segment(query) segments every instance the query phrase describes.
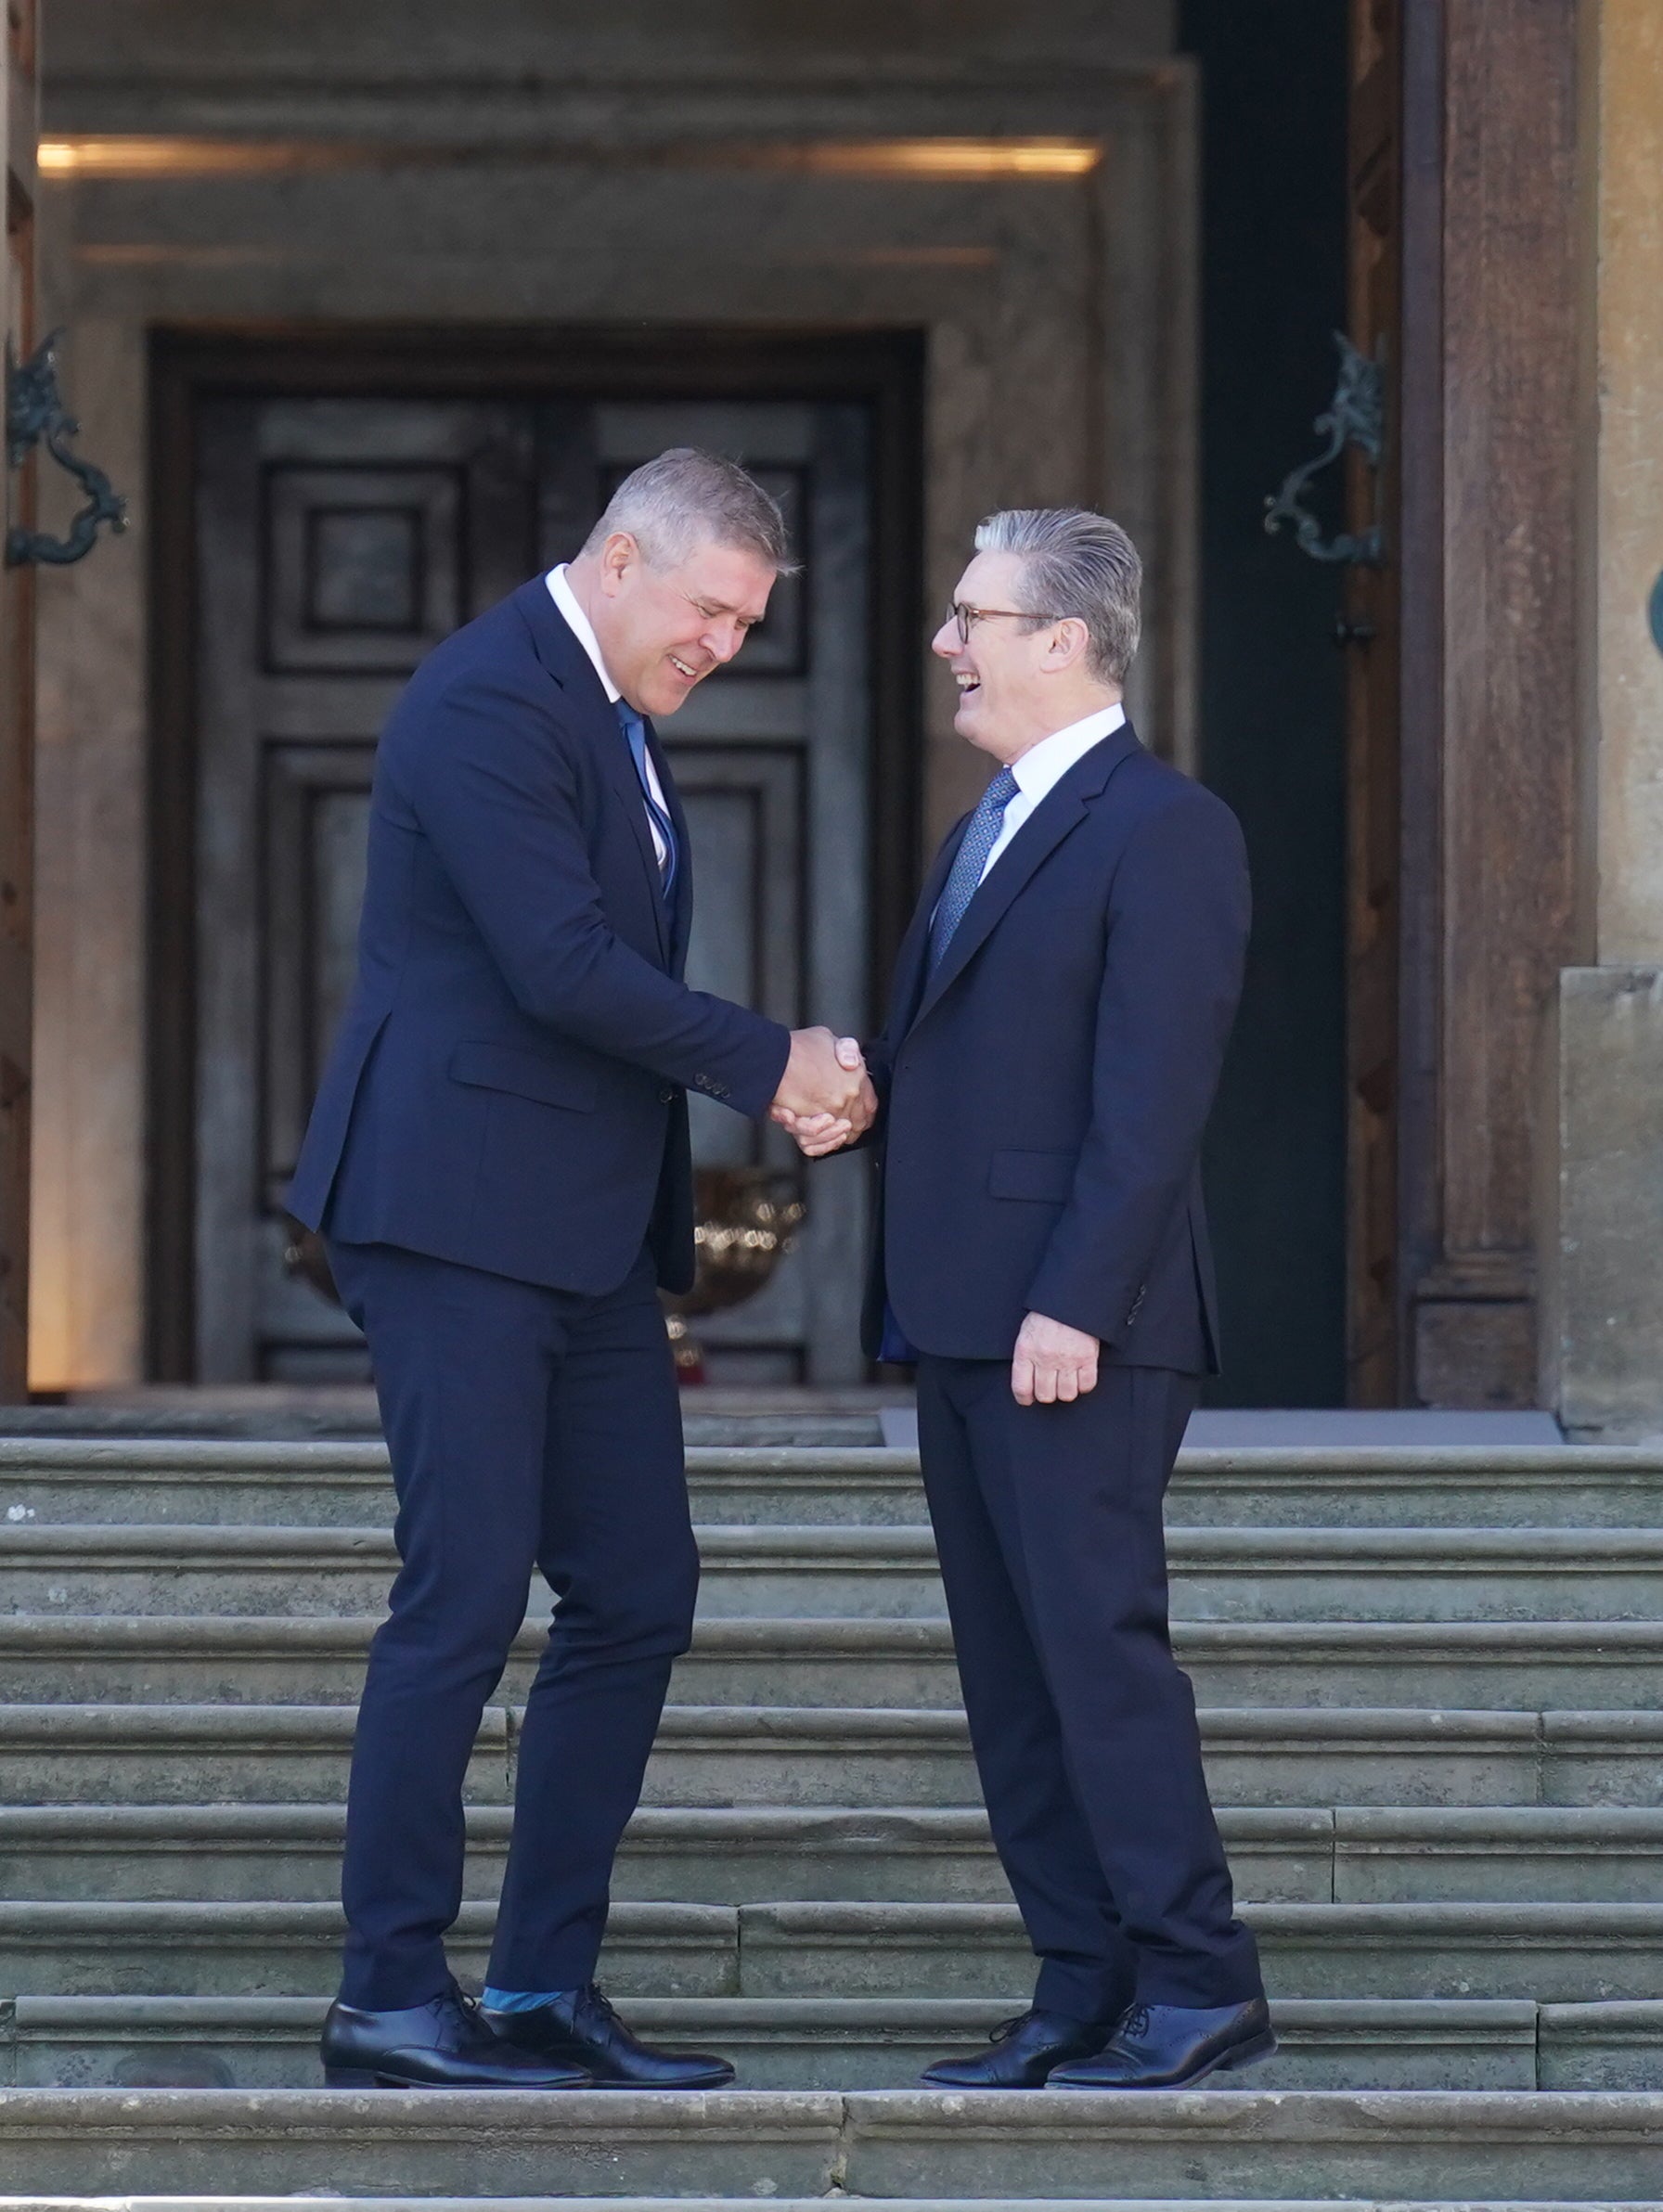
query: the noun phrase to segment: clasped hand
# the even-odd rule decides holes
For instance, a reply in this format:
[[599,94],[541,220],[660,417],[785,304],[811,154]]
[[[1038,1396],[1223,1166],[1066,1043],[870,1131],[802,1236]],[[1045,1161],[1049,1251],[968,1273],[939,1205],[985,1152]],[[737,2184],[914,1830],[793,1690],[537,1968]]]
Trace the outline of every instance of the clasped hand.
[[836,1037],[828,1028],[817,1027],[792,1032],[790,1056],[770,1112],[771,1119],[789,1132],[807,1158],[821,1158],[866,1133],[876,1114],[878,1102],[857,1040]]

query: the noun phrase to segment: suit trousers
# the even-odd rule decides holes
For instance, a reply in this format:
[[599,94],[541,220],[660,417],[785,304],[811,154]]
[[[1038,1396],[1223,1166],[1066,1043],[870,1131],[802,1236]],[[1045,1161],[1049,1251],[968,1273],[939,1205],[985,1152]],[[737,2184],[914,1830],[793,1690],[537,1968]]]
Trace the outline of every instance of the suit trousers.
[[329,1254],[346,1306],[367,1338],[398,1497],[395,1539],[402,1564],[369,1655],[350,1771],[342,1895],[348,1926],[342,1998],[354,2006],[392,2010],[423,2003],[446,1986],[443,1939],[461,1904],[464,1855],[463,1785],[478,1726],[527,1611],[534,1570],[554,1592],[553,1618],[519,1731],[514,1822],[488,1979],[499,1988],[574,1988],[592,1979],[603,1931],[614,1850],[637,1803],[675,1658],[690,1642],[699,1569],[688,1503],[677,1387],[651,1261],[644,1255],[619,1289],[599,1297],[552,1290],[386,1246],[330,1241]]
[[1162,1500],[1198,1387],[1194,1378],[1169,1370],[1104,1365],[1095,1389],[1073,1403],[1021,1408],[1012,1395],[1010,1362],[922,1356],[917,1369],[921,1452],[972,1737],[995,1843],[1039,1961],[1035,2004],[1089,2022],[1114,2019],[1131,2000],[1196,2007],[1233,2004],[1264,1994],[1255,1942],[1233,1912],[1231,1878],[1205,1783],[1192,1690],[1170,1652]]

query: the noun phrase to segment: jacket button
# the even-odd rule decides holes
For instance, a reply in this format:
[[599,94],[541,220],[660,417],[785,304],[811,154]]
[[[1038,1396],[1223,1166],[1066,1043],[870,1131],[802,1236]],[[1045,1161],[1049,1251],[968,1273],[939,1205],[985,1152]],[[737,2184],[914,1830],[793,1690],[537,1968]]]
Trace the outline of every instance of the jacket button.
[[674,1089],[664,1088],[658,1093],[659,1102],[665,1105],[670,1105],[674,1103],[677,1095]]

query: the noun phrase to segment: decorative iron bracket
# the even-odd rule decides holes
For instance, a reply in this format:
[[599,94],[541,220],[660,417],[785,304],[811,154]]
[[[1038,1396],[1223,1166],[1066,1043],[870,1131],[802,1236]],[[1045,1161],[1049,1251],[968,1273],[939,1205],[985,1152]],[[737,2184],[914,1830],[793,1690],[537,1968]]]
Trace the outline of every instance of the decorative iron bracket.
[[[1330,409],[1316,418],[1313,429],[1328,442],[1320,455],[1289,472],[1277,495],[1266,498],[1265,530],[1275,535],[1284,521],[1294,523],[1298,547],[1316,561],[1376,567],[1385,564],[1384,532],[1379,517],[1380,469],[1384,440],[1384,380],[1380,362],[1363,356],[1343,333],[1334,332],[1341,367]],[[1319,518],[1301,504],[1306,488],[1319,473],[1337,461],[1348,444],[1360,449],[1373,475],[1376,519],[1359,534],[1342,533],[1325,541]]]
[[93,548],[100,523],[108,523],[114,534],[126,530],[126,501],[115,493],[106,473],[71,450],[70,441],[79,434],[79,422],[66,412],[58,386],[56,349],[64,332],[54,331],[27,361],[19,364],[6,345],[6,431],[8,463],[14,471],[21,468],[35,444],[43,441],[51,457],[75,480],[86,496],[86,504],[75,516],[65,539],[15,526],[6,533],[4,560],[8,568],[32,564],[66,565],[78,561]]

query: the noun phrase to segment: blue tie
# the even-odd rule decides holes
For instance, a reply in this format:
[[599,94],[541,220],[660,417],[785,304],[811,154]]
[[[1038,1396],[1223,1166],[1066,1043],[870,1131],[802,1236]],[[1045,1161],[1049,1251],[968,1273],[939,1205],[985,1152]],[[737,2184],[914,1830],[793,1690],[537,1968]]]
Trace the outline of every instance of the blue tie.
[[968,824],[932,921],[929,952],[929,970],[932,974],[943,957],[980,882],[989,856],[1002,830],[1004,812],[1019,788],[1012,771],[1006,766],[993,778]]
[[616,703],[616,711],[631,752],[648,814],[663,840],[664,855],[660,864],[661,887],[667,901],[677,871],[677,847],[674,829],[666,810],[654,799],[649,778],[644,722],[621,698]]

